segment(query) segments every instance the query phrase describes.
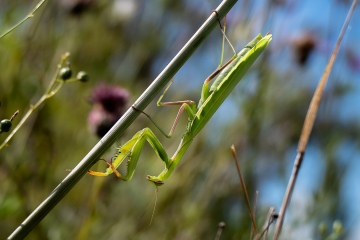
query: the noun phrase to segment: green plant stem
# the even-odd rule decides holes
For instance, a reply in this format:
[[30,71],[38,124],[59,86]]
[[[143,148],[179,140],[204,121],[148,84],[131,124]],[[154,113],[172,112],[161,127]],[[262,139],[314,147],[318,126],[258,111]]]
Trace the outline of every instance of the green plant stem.
[[45,0],[41,0],[43,1],[40,1],[30,13],[23,19],[15,25],[0,36],[0,39],[5,36],[11,32],[23,23],[30,18],[32,18],[33,17],[35,12],[47,1]]
[[[121,118],[97,144],[90,151],[81,161],[65,178],[52,192],[7,239],[24,239],[32,230],[62,199],[98,160],[101,156],[120,136],[131,124],[140,113],[141,112],[129,108]],[[180,68],[187,60],[211,31],[217,26],[217,18],[214,12],[210,16],[193,36],[159,75],[153,82],[136,101],[134,105],[137,109],[142,110],[150,103],[161,90],[171,79]],[[216,10],[221,19],[224,17],[237,1],[238,0],[224,0],[218,7]]]
[[56,72],[46,91],[43,96],[39,99],[35,105],[30,105],[30,108],[20,121],[19,123],[13,130],[0,146],[0,150],[3,149],[16,133],[23,125],[30,116],[46,99],[50,98],[57,93],[57,92],[61,87],[63,85],[64,81],[59,81],[58,78],[60,68],[65,64],[68,57],[69,57],[69,53],[64,53],[66,54],[62,55],[60,64],[59,64]]

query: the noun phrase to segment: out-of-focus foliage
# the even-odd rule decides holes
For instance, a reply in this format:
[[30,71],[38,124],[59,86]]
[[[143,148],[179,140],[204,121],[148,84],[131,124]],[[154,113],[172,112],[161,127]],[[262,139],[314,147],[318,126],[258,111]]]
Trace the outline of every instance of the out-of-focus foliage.
[[[349,6],[346,1],[259,1],[239,1],[227,17],[227,35],[238,50],[258,32],[273,32],[273,40],[267,52],[256,64],[204,130],[196,139],[179,166],[164,186],[160,187],[153,221],[149,227],[153,205],[142,215],[154,193],[154,186],[148,183],[144,176],[158,174],[163,166],[151,148],[146,146],[140,158],[134,178],[131,182],[123,182],[112,176],[104,179],[86,175],[60,204],[37,226],[27,239],[214,239],[219,221],[227,223],[221,239],[249,239],[251,226],[229,146],[235,144],[250,195],[254,201],[255,191],[259,190],[257,209],[258,226],[262,226],[270,205],[279,208],[295,155],[297,142],[312,94],[330,53]],[[59,0],[47,2],[34,17],[0,41],[0,119],[8,118],[19,108],[20,114],[13,122],[14,126],[27,110],[42,94],[55,71],[57,63],[62,53],[69,51],[73,71],[86,70],[91,79],[84,84],[67,84],[40,109],[36,111],[7,147],[0,152],[0,237],[5,238],[44,200],[66,175],[65,169],[73,168],[99,139],[86,127],[88,115],[92,107],[89,103],[94,88],[102,83],[121,86],[129,91],[134,101],[192,35],[220,1],[82,0]],[[358,170],[359,144],[358,84],[360,64],[359,31],[354,23],[360,19],[357,12],[353,19],[352,30],[348,31],[324,98],[284,226],[283,239],[319,238],[333,232],[319,232],[318,227],[322,222],[331,225],[337,218],[342,222],[345,236],[353,239],[360,236],[356,230],[360,223],[360,209],[355,202],[359,197],[354,170]],[[218,65],[221,51],[221,31],[216,29],[175,77],[175,83],[165,100],[199,99],[202,82]],[[0,2],[0,31],[4,31],[12,26],[32,9],[37,1],[4,0]],[[146,109],[164,129],[170,129],[177,111],[176,107],[157,108],[155,103]],[[175,150],[185,126],[182,119],[170,141],[155,131],[171,156]],[[145,126],[153,127],[145,117],[140,116],[119,141],[119,145]],[[92,169],[102,172],[106,167],[102,161]],[[116,151],[116,145],[103,158],[110,159]],[[228,48],[225,53],[227,60],[232,55]],[[5,139],[7,133],[1,133],[0,140]]]

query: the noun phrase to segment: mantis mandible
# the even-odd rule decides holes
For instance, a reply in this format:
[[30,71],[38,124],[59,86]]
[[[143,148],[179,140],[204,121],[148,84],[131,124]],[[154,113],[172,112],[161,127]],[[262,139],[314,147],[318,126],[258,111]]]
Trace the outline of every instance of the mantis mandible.
[[[242,78],[254,62],[267,46],[272,39],[272,35],[268,34],[263,37],[260,33],[238,53],[223,66],[219,68],[204,81],[201,93],[201,98],[197,104],[193,101],[189,100],[173,102],[161,102],[164,95],[171,85],[173,81],[171,81],[157,102],[157,106],[181,105],[173,125],[168,135],[161,131],[166,137],[170,138],[184,109],[188,115],[188,120],[185,132],[176,151],[173,156],[169,158],[163,146],[150,128],[145,128],[138,132],[128,141],[118,149],[118,153],[112,158],[111,163],[104,160],[109,167],[103,172],[98,172],[89,170],[88,173],[95,176],[107,176],[113,173],[119,178],[125,181],[131,180],[132,178],[145,141],[149,143],[159,157],[165,164],[164,170],[157,176],[147,176],[147,180],[158,186],[162,185],[167,178],[171,175],[195,137],[199,133]],[[126,158],[128,159],[126,174],[123,176],[117,169]],[[217,76],[210,88],[210,81]],[[151,118],[145,113],[144,114],[153,122]],[[135,106],[132,107],[137,110]]]

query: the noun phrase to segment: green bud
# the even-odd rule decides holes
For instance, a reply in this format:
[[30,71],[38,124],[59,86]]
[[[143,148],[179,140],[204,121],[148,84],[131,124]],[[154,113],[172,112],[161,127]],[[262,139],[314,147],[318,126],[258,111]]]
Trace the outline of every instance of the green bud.
[[82,82],[86,82],[89,81],[89,75],[84,71],[80,71],[79,73],[78,71],[77,78],[78,80]]
[[64,67],[60,69],[59,76],[61,79],[65,81],[66,80],[70,79],[72,75],[72,70],[68,67]]
[[328,229],[327,225],[323,222],[319,224],[319,228],[318,226],[321,235],[325,235]]
[[333,231],[337,233],[337,234],[341,234],[343,231],[343,227],[341,221],[337,220],[333,222]]
[[8,132],[11,128],[12,126],[12,122],[8,119],[3,119],[0,123],[0,132]]

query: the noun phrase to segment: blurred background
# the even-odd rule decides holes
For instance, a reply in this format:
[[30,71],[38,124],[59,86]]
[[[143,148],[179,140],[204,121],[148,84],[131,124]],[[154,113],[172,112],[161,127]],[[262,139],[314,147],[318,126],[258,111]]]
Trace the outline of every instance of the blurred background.
[[[256,217],[258,226],[263,224],[270,206],[279,209],[295,158],[298,139],[310,100],[332,50],[351,3],[346,0],[325,1],[266,0],[244,1],[237,3],[227,16],[227,35],[237,51],[260,32],[273,34],[273,41],[204,129],[196,138],[174,173],[159,190],[154,217],[149,227],[154,206],[154,186],[147,182],[145,175],[157,175],[164,167],[150,146],[145,145],[132,182],[123,182],[112,176],[100,179],[87,174],[29,235],[27,239],[215,239],[219,221],[227,223],[221,239],[249,239],[251,223],[230,149],[231,144],[235,145],[252,203],[258,190]],[[56,95],[35,111],[6,148],[0,150],[0,238],[6,238],[45,199],[67,174],[64,170],[74,168],[77,164],[99,140],[98,136],[131,105],[183,46],[219,4],[220,0],[180,0],[176,1],[116,0],[58,0],[47,2],[30,20],[0,40],[0,119],[9,118],[17,110],[21,111],[13,122],[16,126],[31,105],[41,97],[55,72],[62,54],[69,51],[72,72],[85,71],[90,75],[90,81],[65,84]],[[334,221],[339,220],[343,226],[342,239],[360,239],[360,225],[359,153],[360,58],[359,31],[360,13],[358,8],[351,21],[329,80],[285,221],[282,234],[283,239],[322,239],[331,233]],[[189,99],[199,101],[202,82],[218,65],[220,60],[222,33],[216,28],[175,76],[175,83],[165,97],[166,101]],[[109,159],[116,153],[115,149],[144,127],[151,127],[171,157],[177,147],[185,128],[186,116],[180,121],[172,139],[164,138],[144,116],[140,116],[118,141],[102,158]],[[4,32],[28,14],[39,1],[2,0],[0,4],[0,33]],[[155,101],[145,110],[167,131],[172,126],[178,107],[158,108]],[[109,112],[99,111],[109,95],[111,100]],[[103,171],[106,167],[102,161],[92,167],[96,171]],[[232,56],[231,48],[225,47],[225,61]],[[9,133],[2,133],[0,138],[1,143]]]

